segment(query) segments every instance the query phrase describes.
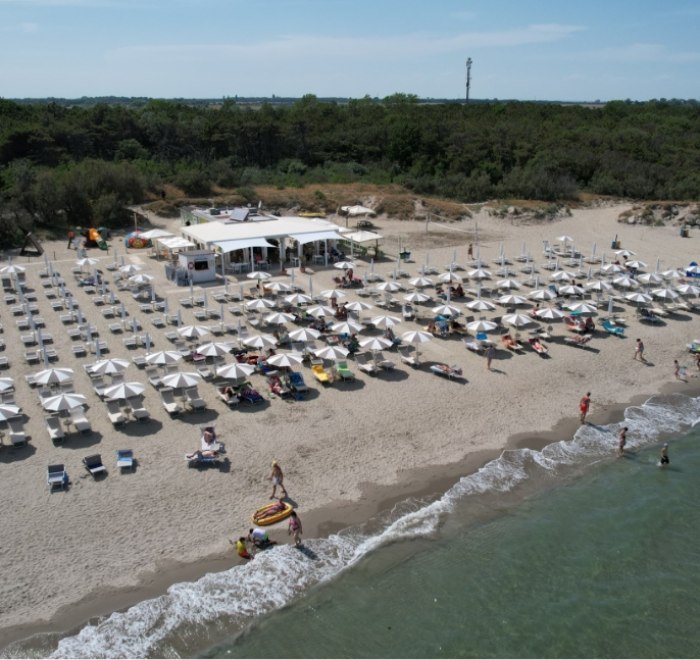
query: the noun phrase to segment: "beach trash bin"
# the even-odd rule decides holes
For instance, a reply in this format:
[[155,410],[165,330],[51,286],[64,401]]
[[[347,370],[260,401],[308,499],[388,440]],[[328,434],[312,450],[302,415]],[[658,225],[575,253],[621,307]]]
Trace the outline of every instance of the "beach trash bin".
[[684,224],[681,228],[680,232],[680,236],[686,238],[690,237],[689,236],[689,230],[687,226],[685,225]]

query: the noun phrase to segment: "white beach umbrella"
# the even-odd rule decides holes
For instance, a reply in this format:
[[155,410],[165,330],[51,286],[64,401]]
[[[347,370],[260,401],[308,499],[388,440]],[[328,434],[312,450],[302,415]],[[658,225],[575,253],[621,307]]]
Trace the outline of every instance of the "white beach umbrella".
[[559,294],[564,296],[579,295],[583,295],[585,291],[582,287],[575,285],[565,285],[559,288]]
[[128,278],[130,282],[135,284],[142,285],[150,284],[156,279],[152,275],[145,273],[138,273]]
[[535,314],[537,317],[539,319],[551,321],[561,320],[565,315],[563,312],[556,308],[552,307],[545,307],[536,311]]
[[596,280],[592,280],[588,282],[584,285],[585,289],[603,292],[611,291],[612,287],[608,282],[604,280],[598,279]]
[[347,349],[341,346],[334,345],[332,346],[326,346],[313,351],[316,356],[323,359],[334,360],[342,360],[350,353]]
[[386,293],[394,293],[404,289],[403,285],[393,280],[388,280],[390,281],[382,282],[373,289]]
[[53,367],[39,371],[34,376],[34,381],[36,384],[47,385],[54,385],[73,381],[74,370],[70,368]]
[[183,355],[181,353],[174,351],[158,351],[146,355],[145,359],[148,364],[168,365],[176,363],[183,359]]
[[554,281],[570,281],[575,279],[574,274],[568,271],[560,270],[556,270],[550,275],[550,279]]
[[5,275],[16,275],[24,272],[27,270],[23,267],[15,264],[10,264],[1,268],[0,269],[0,274]]
[[200,345],[195,348],[195,352],[200,355],[203,355],[207,357],[211,357],[224,356],[230,353],[232,348],[229,343],[221,342],[209,342],[204,344]]
[[633,269],[638,270],[642,270],[647,268],[648,264],[642,261],[638,260],[630,260],[626,262],[626,266]]
[[433,285],[433,280],[425,276],[420,276],[409,280],[409,284],[416,287],[420,288],[429,286]]
[[414,344],[425,343],[432,340],[433,338],[432,334],[424,331],[416,330],[410,330],[412,331],[407,331],[401,334],[401,339],[406,342]]
[[110,386],[104,389],[103,393],[106,399],[127,399],[140,396],[144,393],[145,387],[142,383],[136,382],[127,382]]
[[682,279],[686,276],[684,273],[676,269],[669,269],[661,273],[662,277],[668,280],[673,280]]
[[636,253],[632,251],[625,249],[620,249],[613,252],[617,255],[626,258],[627,258],[631,256],[635,256]]
[[574,240],[571,236],[567,235],[561,235],[561,236],[555,238],[556,241],[564,243],[572,243]]
[[402,320],[397,317],[389,315],[379,315],[372,318],[370,322],[377,328],[384,329],[392,327],[399,324]]
[[246,302],[245,306],[247,310],[263,310],[272,308],[275,304],[274,301],[264,298],[258,298],[251,301]]
[[528,303],[527,299],[522,296],[513,294],[505,294],[507,295],[500,296],[497,300],[498,303],[505,306],[519,305],[523,305]]
[[109,358],[107,359],[99,360],[93,364],[91,369],[92,373],[107,375],[122,373],[130,366],[130,362],[128,360],[117,358]]
[[612,283],[616,286],[622,288],[626,288],[630,289],[633,288],[637,288],[639,285],[637,281],[627,275],[623,274],[613,278]]
[[226,379],[235,379],[244,378],[254,373],[255,371],[255,366],[245,363],[234,362],[217,368],[216,372],[217,376]]
[[327,290],[321,291],[320,295],[325,298],[330,300],[333,299],[341,299],[347,297],[347,295],[345,292],[338,289],[329,289]]
[[518,328],[526,326],[533,323],[533,319],[525,315],[518,313],[512,314],[507,314],[502,317],[502,323]]
[[293,314],[282,312],[273,312],[264,317],[265,322],[269,324],[276,325],[282,325],[294,321],[295,318]]
[[610,263],[602,266],[600,272],[607,275],[612,275],[626,271],[618,264],[614,263]]
[[98,264],[99,260],[95,258],[91,257],[85,257],[77,260],[75,263],[82,268],[86,266],[90,267]]
[[275,367],[292,368],[301,365],[303,361],[303,355],[293,352],[286,352],[282,353],[279,353],[269,357],[266,361],[268,365],[277,366]]
[[304,342],[313,341],[320,336],[320,332],[312,328],[300,328],[289,333],[289,337],[294,341],[299,341]]
[[247,272],[246,277],[250,279],[254,279],[259,281],[266,280],[271,278],[271,274],[265,271],[252,271],[248,273]]
[[509,278],[498,281],[496,285],[498,289],[505,289],[509,290],[516,289],[521,289],[521,284],[517,280],[510,278]]
[[682,295],[690,297],[691,296],[700,296],[700,287],[690,284],[684,284],[676,287],[676,291]]
[[496,309],[495,305],[488,301],[478,298],[465,304],[465,307],[473,311],[492,311]]
[[330,307],[322,305],[317,305],[319,306],[314,306],[307,309],[307,313],[315,318],[319,318],[325,316],[335,316],[335,310]]
[[419,292],[413,292],[403,296],[404,300],[411,303],[417,303],[426,302],[432,299],[429,295]]
[[431,308],[431,310],[434,314],[448,316],[457,316],[462,312],[459,308],[453,305],[447,304],[442,304],[435,307]]
[[378,351],[390,348],[392,345],[391,341],[382,337],[370,337],[362,339],[359,343],[361,347],[366,348],[373,351]]
[[589,303],[583,302],[576,302],[565,306],[572,312],[575,312],[581,315],[592,315],[597,313],[597,308],[593,305]]
[[537,289],[530,292],[527,297],[532,300],[543,301],[551,300],[557,297],[556,293],[547,288],[543,289]]
[[333,264],[333,267],[339,269],[344,270],[353,269],[356,267],[354,263],[350,261],[338,261]]
[[169,387],[178,388],[187,388],[195,386],[200,382],[201,376],[195,372],[175,372],[161,377],[161,383]]
[[469,278],[479,280],[487,279],[491,279],[492,273],[488,270],[481,267],[470,270],[468,273]]
[[20,413],[20,409],[17,405],[7,404],[0,404],[0,421],[6,421],[19,415]]
[[0,379],[0,392],[5,392],[10,389],[14,388],[14,378],[10,377],[4,377]]
[[694,263],[686,267],[686,275],[689,275],[694,276],[700,274],[700,267],[696,264]]
[[284,282],[276,281],[269,284],[266,284],[264,288],[267,290],[272,291],[276,293],[285,292],[291,290],[291,285]]
[[449,271],[439,275],[437,279],[443,283],[462,283],[463,280],[461,276],[451,271]]
[[341,334],[351,335],[355,333],[359,332],[364,329],[363,325],[355,321],[348,319],[350,320],[343,321],[336,323],[331,326],[332,331],[336,333]]
[[362,301],[353,301],[346,304],[345,307],[348,310],[358,312],[368,310],[373,308],[372,304]]
[[466,327],[469,331],[473,333],[484,332],[490,332],[498,327],[495,322],[484,319],[477,320],[467,323]]
[[661,300],[675,300],[679,298],[680,294],[674,290],[670,288],[659,288],[651,291],[652,296]]
[[87,401],[84,395],[72,393],[62,393],[60,394],[43,399],[42,405],[45,410],[62,412],[85,405]]
[[633,292],[625,295],[625,299],[631,302],[642,304],[646,304],[652,301],[652,297],[645,293],[637,292]]
[[659,285],[663,282],[663,278],[657,273],[654,272],[650,273],[644,273],[638,276],[637,280],[643,284],[651,286]]
[[247,346],[260,349],[263,348],[270,348],[276,346],[277,341],[274,336],[267,334],[256,334],[241,340],[241,342]]
[[308,304],[314,301],[310,296],[302,293],[294,293],[284,297],[284,301],[292,305],[299,305]]
[[135,274],[142,270],[142,266],[135,264],[128,264],[120,267],[119,272],[128,276],[134,275]]
[[197,339],[203,337],[211,333],[211,329],[205,326],[193,325],[188,325],[182,327],[177,330],[177,333],[181,336],[190,339]]

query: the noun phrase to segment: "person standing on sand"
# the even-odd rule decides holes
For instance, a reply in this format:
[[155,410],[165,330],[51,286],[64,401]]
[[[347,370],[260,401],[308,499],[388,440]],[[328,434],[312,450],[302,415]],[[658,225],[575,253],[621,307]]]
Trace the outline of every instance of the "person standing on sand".
[[684,373],[682,373],[681,367],[678,361],[679,360],[674,360],[674,375],[676,380],[680,380],[684,382],[685,382]]
[[580,411],[580,420],[581,424],[586,424],[586,417],[589,410],[591,400],[590,397],[591,393],[588,392],[581,398],[579,407]]
[[489,345],[486,350],[487,368],[490,372],[491,368],[491,364],[493,359],[495,355],[495,349],[493,345]]
[[620,457],[624,456],[624,452],[626,444],[626,435],[629,427],[624,427],[619,431],[618,436],[619,441],[618,444],[618,456]]
[[302,528],[302,524],[295,511],[292,511],[290,515],[289,522],[288,534],[293,536],[294,543],[296,547],[300,547],[302,543],[301,540]]
[[272,470],[269,478],[271,480],[273,488],[272,493],[269,499],[274,499],[275,497],[277,487],[279,486],[284,497],[286,498],[288,495],[283,483],[283,473],[277,461],[275,459],[272,463]]
[[68,241],[67,249],[71,249],[73,241],[74,241],[75,237],[75,233],[72,229],[70,230],[69,230],[67,235]]
[[637,337],[634,355],[634,360],[639,360],[643,362],[645,361],[643,354],[644,354],[644,345],[641,339]]

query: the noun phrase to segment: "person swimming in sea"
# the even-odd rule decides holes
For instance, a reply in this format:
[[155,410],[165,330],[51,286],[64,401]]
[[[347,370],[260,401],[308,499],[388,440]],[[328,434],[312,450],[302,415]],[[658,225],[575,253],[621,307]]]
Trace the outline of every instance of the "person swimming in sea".
[[663,467],[670,464],[668,453],[668,443],[664,443],[661,449],[660,456],[659,465]]

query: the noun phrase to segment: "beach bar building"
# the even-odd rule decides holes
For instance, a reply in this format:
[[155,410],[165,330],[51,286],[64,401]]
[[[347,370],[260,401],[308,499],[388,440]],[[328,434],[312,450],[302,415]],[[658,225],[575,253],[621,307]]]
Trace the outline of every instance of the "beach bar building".
[[188,218],[197,218],[197,223],[183,226],[181,230],[182,236],[196,245],[199,250],[207,250],[216,254],[218,270],[225,273],[249,272],[255,269],[268,269],[277,263],[281,269],[286,265],[298,266],[307,262],[318,264],[328,264],[330,248],[335,247],[338,240],[342,240],[341,229],[336,225],[323,219],[292,216],[279,217],[256,214],[226,214],[204,215],[207,211],[195,213],[190,210]]

